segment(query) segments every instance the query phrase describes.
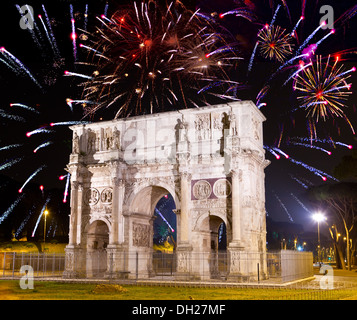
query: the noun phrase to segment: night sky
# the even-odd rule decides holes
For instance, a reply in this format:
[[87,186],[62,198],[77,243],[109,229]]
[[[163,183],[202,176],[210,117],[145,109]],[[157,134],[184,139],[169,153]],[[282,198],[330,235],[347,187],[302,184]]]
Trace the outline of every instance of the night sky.
[[[26,133],[43,126],[48,126],[51,122],[81,120],[83,111],[75,106],[72,112],[65,100],[70,97],[80,99],[81,92],[78,79],[63,76],[65,70],[75,70],[71,33],[71,20],[69,5],[73,4],[76,26],[80,27],[84,22],[83,16],[85,5],[89,3],[88,30],[93,30],[98,23],[94,16],[104,14],[107,1],[75,1],[55,0],[38,2],[30,0],[26,2],[33,7],[35,19],[41,35],[36,44],[29,31],[20,28],[20,15],[13,1],[1,1],[0,10],[5,18],[0,21],[0,45],[10,52],[26,66],[41,85],[41,89],[25,74],[12,69],[0,60],[0,90],[1,96],[0,109],[9,114],[22,117],[23,121],[1,115],[0,148],[17,143],[23,146],[0,151],[0,165],[23,157],[19,163],[0,171],[0,175],[4,175],[21,184],[39,167],[46,165],[30,183],[39,185],[43,184],[46,191],[57,187],[63,192],[66,183],[57,178],[66,173],[64,169],[68,161],[71,150],[71,132],[67,127],[55,128],[56,132],[47,136],[39,134],[27,139]],[[248,63],[257,40],[257,34],[264,24],[271,22],[276,8],[283,1],[244,0],[203,1],[182,1],[193,10],[198,8],[220,22],[233,36],[239,44],[240,54],[244,59],[239,68],[228,71],[231,78],[244,83],[244,88],[236,93],[239,98],[255,101],[258,93],[266,81],[277,69],[281,64],[264,58],[258,51],[251,72],[247,75]],[[334,148],[327,144],[321,146],[333,152],[331,156],[318,150],[300,147],[287,144],[295,137],[309,138],[305,112],[290,112],[297,107],[297,94],[292,88],[291,81],[287,86],[282,85],[294,69],[287,69],[275,78],[268,93],[263,100],[267,105],[261,109],[267,120],[264,125],[264,145],[277,146],[283,132],[280,148],[291,157],[332,175],[333,169],[350,150],[342,145]],[[325,183],[320,177],[282,157],[278,160],[267,151],[266,156],[271,163],[266,170],[266,207],[268,216],[276,221],[284,221],[302,224],[305,230],[315,227],[310,218],[313,209],[305,198],[306,190],[295,178],[309,186],[335,182],[329,178]],[[355,5],[355,1],[318,1],[306,0],[305,19],[297,30],[300,44],[316,29],[322,16],[318,9],[324,4],[331,5],[334,10],[336,32],[319,45],[316,53],[324,57],[348,50],[357,49],[357,16],[351,15],[350,19],[337,19]],[[346,122],[342,118],[335,120],[319,121],[317,126],[318,138],[323,139],[330,137],[335,141],[340,141],[348,145],[357,145],[354,135]],[[288,7],[281,7],[274,23],[290,31],[301,16],[303,1],[292,0],[286,2]],[[55,57],[37,14],[45,15],[41,7],[42,2],[45,5],[60,52],[60,56]],[[357,125],[355,109],[357,99],[354,90],[357,75],[353,73],[348,82],[352,84],[352,94],[346,102],[346,108],[343,109],[353,125]],[[245,4],[256,16],[254,23],[230,14],[220,20],[219,14],[243,6]],[[5,197],[0,208],[4,211],[18,198],[18,193],[9,191],[6,183],[0,182],[0,190]],[[357,64],[356,53],[341,54],[341,60],[346,70]],[[108,17],[117,7],[125,1],[108,1]],[[18,107],[9,107],[10,103],[21,103],[36,109],[38,114]],[[51,146],[35,153],[33,151],[38,145],[50,140]],[[311,45],[326,35],[328,31],[321,31],[310,41]],[[78,48],[77,61],[83,61],[87,58]],[[39,192],[37,201],[42,201],[43,195]],[[8,216],[18,214],[15,210]],[[0,53],[0,59],[5,58]]]

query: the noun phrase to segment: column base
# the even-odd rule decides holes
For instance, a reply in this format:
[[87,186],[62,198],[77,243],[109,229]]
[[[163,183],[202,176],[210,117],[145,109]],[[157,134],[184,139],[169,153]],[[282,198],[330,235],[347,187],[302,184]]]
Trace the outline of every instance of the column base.
[[83,258],[83,250],[80,246],[76,245],[72,244],[74,245],[67,245],[65,249],[65,269],[63,273],[63,278],[67,278],[71,279],[76,278],[84,278],[85,276],[85,267],[86,261],[84,256]]
[[227,249],[229,250],[227,251],[234,250],[238,251],[242,251],[246,248],[245,247],[242,241],[240,240],[235,240],[231,242],[230,242]]
[[130,272],[128,270],[128,257],[127,248],[121,244],[109,244],[106,249],[107,253],[107,270],[104,275],[104,278],[117,279],[127,279]]
[[176,268],[175,279],[178,280],[191,280],[195,278],[195,277],[192,271],[192,258],[191,256],[193,248],[192,247],[189,243],[182,243],[177,246],[176,253],[176,263],[177,267]]

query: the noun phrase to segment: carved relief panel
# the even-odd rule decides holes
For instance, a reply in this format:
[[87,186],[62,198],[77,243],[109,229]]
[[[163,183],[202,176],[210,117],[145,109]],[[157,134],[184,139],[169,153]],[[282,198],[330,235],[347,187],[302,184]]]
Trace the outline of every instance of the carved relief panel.
[[199,180],[191,180],[192,188],[191,200],[196,200],[215,199],[226,198],[231,196],[231,185],[230,178],[218,178]]
[[151,226],[134,222],[132,226],[132,237],[133,245],[137,247],[148,247],[150,246]]

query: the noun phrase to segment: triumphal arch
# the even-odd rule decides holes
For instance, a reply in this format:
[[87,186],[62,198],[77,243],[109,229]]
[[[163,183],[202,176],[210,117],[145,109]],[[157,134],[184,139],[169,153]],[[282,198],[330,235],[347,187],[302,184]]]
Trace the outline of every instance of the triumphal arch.
[[264,275],[266,268],[265,256],[266,244],[264,169],[268,164],[263,147],[263,135],[262,124],[265,118],[252,101],[240,101],[231,103],[184,110],[132,117],[117,120],[73,126],[73,148],[67,169],[71,176],[71,205],[69,243],[66,248],[66,264],[64,277],[87,277],[98,276],[120,278],[146,278],[155,277],[155,269],[153,265],[153,223],[155,206],[164,195],[171,194],[175,202],[177,225],[177,239],[170,274],[177,279],[211,279],[219,268],[217,260],[212,259],[217,251],[217,232],[220,225],[225,224],[227,241],[225,267],[227,279],[239,279],[257,276],[257,265],[260,266],[260,276]]

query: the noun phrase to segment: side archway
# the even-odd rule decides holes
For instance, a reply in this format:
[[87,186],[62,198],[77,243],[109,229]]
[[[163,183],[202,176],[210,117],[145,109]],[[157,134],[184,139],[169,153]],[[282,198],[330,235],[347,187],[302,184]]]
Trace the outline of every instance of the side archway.
[[106,248],[109,243],[109,228],[106,222],[100,220],[96,220],[91,223],[87,225],[86,236],[86,250],[87,252],[86,263],[87,277],[103,277],[107,269],[107,252]]

